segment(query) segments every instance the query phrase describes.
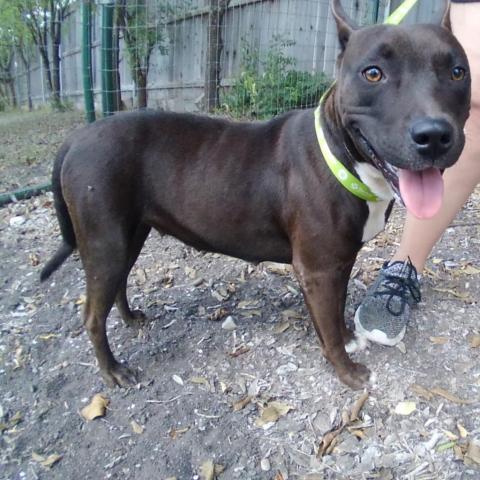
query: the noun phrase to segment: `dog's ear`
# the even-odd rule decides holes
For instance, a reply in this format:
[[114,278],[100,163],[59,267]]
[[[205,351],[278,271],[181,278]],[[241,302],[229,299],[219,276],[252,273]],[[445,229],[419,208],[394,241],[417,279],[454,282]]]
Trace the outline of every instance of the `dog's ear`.
[[338,36],[339,40],[342,50],[345,49],[351,34],[356,28],[356,27],[348,17],[345,12],[340,0],[331,0],[331,6],[332,12],[337,26]]
[[452,31],[450,17],[450,0],[444,0],[444,6],[443,13],[442,13],[440,25],[444,28],[450,31]]

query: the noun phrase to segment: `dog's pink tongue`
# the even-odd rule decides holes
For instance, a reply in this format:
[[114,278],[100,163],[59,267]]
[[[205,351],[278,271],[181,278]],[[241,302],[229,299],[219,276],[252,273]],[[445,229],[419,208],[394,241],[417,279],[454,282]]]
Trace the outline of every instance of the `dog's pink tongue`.
[[429,168],[429,169],[415,172],[406,170],[400,170],[399,180],[400,192],[406,207],[415,217],[422,219],[432,218],[441,208],[443,196],[443,181],[442,176],[439,170],[435,168]]

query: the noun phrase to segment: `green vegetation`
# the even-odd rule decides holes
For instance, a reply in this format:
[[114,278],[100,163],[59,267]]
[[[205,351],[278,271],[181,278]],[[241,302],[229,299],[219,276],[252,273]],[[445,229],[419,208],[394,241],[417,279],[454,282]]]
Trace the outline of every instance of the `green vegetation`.
[[318,103],[322,95],[332,82],[324,73],[312,73],[295,69],[297,59],[284,53],[285,48],[292,46],[295,42],[277,37],[271,42],[269,50],[264,58],[260,58],[259,48],[253,48],[245,41],[242,50],[242,57],[241,74],[234,81],[232,86],[223,95],[222,102],[222,111],[236,117],[257,118],[261,119],[270,117],[292,109],[313,107]]

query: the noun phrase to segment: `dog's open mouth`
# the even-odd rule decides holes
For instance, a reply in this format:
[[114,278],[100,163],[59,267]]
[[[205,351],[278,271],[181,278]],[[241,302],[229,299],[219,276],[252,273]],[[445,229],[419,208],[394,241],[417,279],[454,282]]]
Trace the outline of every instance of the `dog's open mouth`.
[[372,146],[359,130],[357,130],[358,137],[363,145],[363,149],[367,154],[375,167],[381,171],[384,177],[390,185],[397,199],[416,217],[422,219],[430,218],[437,214],[441,207],[443,198],[443,181],[441,173],[438,168],[430,167],[423,170],[414,171],[398,168],[386,162],[378,156]]

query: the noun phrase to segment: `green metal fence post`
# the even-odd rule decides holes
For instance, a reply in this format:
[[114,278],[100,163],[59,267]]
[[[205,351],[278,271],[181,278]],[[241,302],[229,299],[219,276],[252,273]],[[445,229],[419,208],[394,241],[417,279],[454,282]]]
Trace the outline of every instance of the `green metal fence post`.
[[380,0],[376,0],[374,11],[374,23],[379,23],[379,16],[380,4]]
[[95,110],[93,92],[92,65],[91,46],[91,21],[92,17],[91,4],[91,0],[83,0],[82,5],[82,32],[83,36],[82,41],[82,59],[83,81],[84,98],[85,106],[86,120],[90,123],[95,121]]
[[104,116],[112,115],[114,111],[114,105],[113,60],[113,30],[114,4],[111,0],[103,0],[102,5],[102,46],[101,50],[102,70],[102,107]]

